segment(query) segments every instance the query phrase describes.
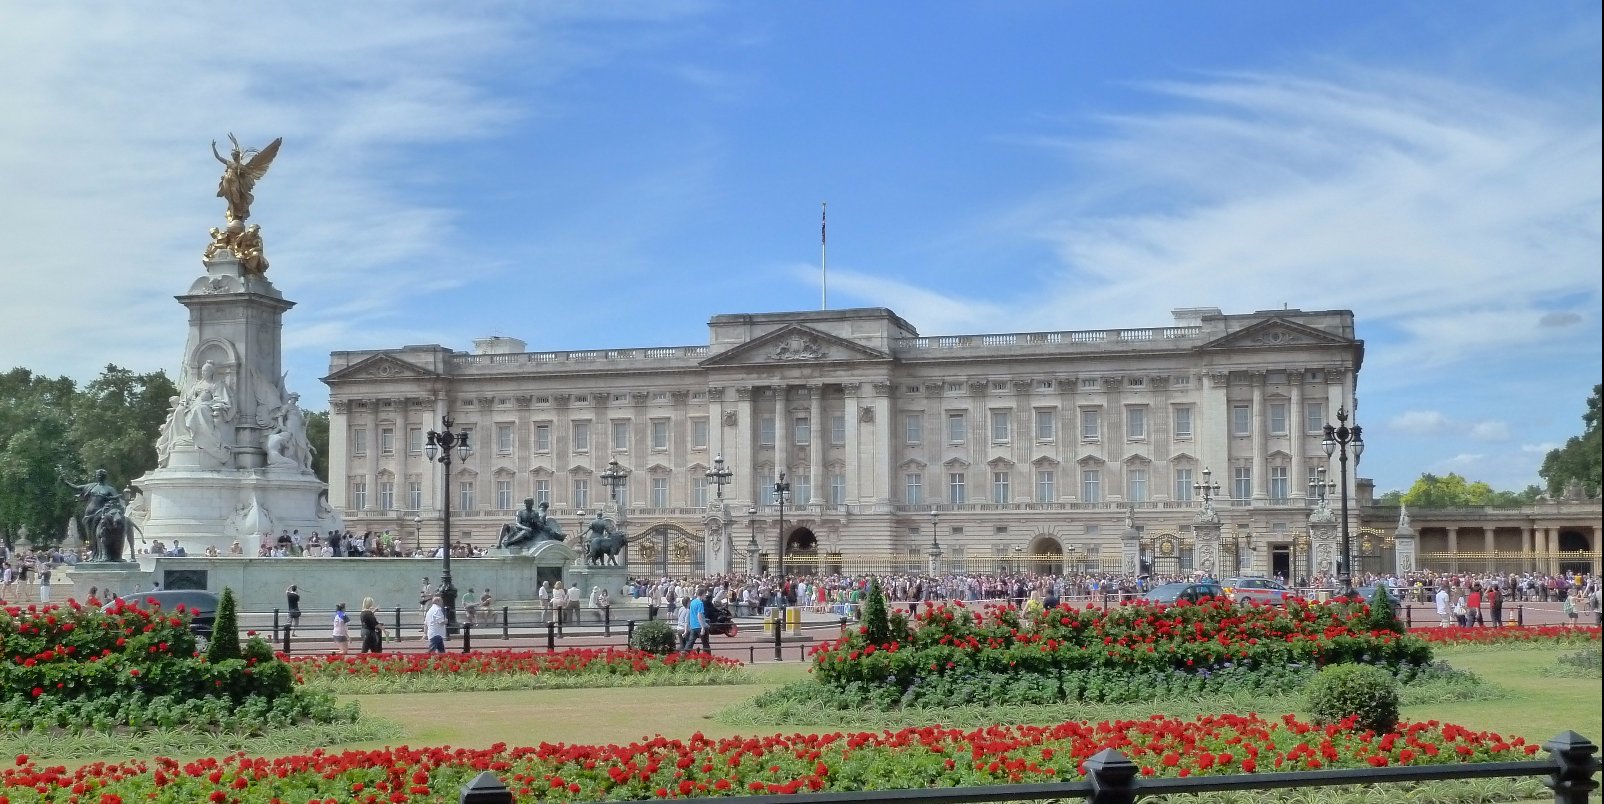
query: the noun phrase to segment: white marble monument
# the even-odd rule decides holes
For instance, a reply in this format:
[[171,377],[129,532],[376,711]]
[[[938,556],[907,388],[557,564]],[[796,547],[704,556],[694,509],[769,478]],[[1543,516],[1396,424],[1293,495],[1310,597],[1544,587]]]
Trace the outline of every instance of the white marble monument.
[[247,555],[254,555],[261,540],[282,531],[299,531],[303,537],[342,528],[342,522],[327,503],[327,486],[312,473],[312,451],[298,394],[286,391],[281,362],[282,315],[295,304],[285,299],[266,276],[267,263],[257,225],[245,225],[255,181],[263,176],[278,150],[278,140],[259,152],[240,148],[236,140],[229,159],[216,155],[226,168],[217,194],[228,202],[225,228],[214,230],[202,260],[205,270],[178,299],[189,311],[189,332],[175,396],[157,443],[158,467],[132,483],[138,494],[130,511],[144,541],[180,542],[192,556],[213,545],[225,555],[237,540]]

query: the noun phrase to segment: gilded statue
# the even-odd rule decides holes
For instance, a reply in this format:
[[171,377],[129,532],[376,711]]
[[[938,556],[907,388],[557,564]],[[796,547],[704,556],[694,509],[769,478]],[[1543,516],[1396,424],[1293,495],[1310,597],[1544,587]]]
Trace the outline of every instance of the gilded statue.
[[275,139],[263,149],[244,149],[233,135],[229,133],[229,139],[233,145],[229,158],[224,158],[218,151],[216,141],[211,142],[214,157],[225,166],[216,195],[227,202],[226,218],[230,223],[243,221],[249,217],[255,182],[265,175],[280,147],[283,138]]

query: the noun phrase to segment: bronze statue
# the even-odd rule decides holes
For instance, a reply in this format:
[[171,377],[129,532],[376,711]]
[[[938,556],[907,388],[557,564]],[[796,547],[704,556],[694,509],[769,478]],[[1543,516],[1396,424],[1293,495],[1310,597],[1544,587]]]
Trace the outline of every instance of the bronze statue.
[[249,217],[251,204],[254,200],[253,190],[255,182],[264,176],[276,156],[283,138],[277,138],[261,150],[242,148],[233,134],[228,135],[233,146],[227,160],[217,151],[216,141],[211,142],[214,157],[225,166],[216,195],[227,202],[226,217],[230,223],[243,221]]
[[85,500],[85,509],[80,521],[80,533],[92,534],[95,560],[121,562],[123,542],[129,535],[129,522],[125,516],[124,501],[121,493],[106,481],[108,473],[105,469],[96,470],[94,481],[83,484],[71,483],[66,477],[65,469],[58,466],[57,472],[63,483],[74,489],[80,499]]
[[551,520],[547,513],[548,503],[542,501],[536,510],[533,498],[525,498],[524,508],[518,511],[513,522],[502,526],[497,547],[512,547],[541,540],[551,540],[562,541],[565,537],[557,523]]
[[585,556],[587,564],[596,565],[610,564],[616,566],[618,565],[617,557],[622,550],[625,542],[625,536],[613,527],[599,513],[587,527],[587,537],[585,541]]

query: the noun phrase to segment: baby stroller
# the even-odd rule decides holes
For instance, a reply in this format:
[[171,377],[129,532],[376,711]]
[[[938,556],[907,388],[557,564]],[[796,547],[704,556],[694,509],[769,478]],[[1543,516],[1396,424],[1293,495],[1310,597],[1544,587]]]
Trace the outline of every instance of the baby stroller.
[[708,609],[706,616],[709,634],[733,637],[738,636],[739,630],[732,617],[728,606],[721,603],[711,605]]

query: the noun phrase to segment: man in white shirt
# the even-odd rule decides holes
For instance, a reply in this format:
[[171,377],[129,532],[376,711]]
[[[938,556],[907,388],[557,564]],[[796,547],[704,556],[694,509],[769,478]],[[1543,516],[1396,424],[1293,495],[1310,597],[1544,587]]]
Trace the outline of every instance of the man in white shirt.
[[1435,606],[1439,620],[1440,627],[1447,628],[1450,622],[1449,593],[1446,586],[1439,586],[1435,596]]
[[432,599],[424,620],[426,636],[429,643],[428,653],[445,653],[445,640],[447,633],[447,620],[443,607],[443,599],[436,594]]

